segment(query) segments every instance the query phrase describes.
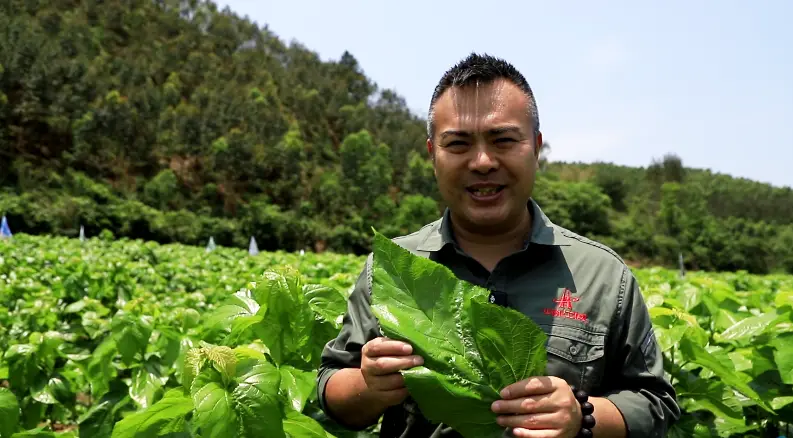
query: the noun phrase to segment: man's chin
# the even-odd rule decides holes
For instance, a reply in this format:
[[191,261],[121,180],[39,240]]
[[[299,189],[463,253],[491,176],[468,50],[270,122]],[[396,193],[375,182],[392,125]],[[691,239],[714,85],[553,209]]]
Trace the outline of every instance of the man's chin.
[[509,218],[504,209],[498,208],[489,208],[485,209],[481,208],[468,208],[464,215],[466,220],[471,226],[485,230],[490,231],[493,229],[503,229]]
[[503,202],[496,205],[489,206],[463,205],[455,216],[461,216],[461,219],[467,223],[467,227],[473,228],[475,230],[480,229],[483,234],[491,234],[495,231],[500,232],[506,232],[510,228],[515,226],[515,221],[517,220],[516,213],[509,202]]

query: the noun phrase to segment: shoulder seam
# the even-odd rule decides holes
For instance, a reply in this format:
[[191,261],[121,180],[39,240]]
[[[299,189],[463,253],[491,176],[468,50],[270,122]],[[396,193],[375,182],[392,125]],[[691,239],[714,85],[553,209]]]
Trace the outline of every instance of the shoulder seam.
[[627,267],[627,265],[621,256],[615,251],[611,248],[601,243],[597,242],[575,233],[569,230],[562,228],[562,233],[569,238],[574,239],[579,242],[599,249],[609,254],[622,264],[623,266]]
[[623,268],[621,275],[620,287],[619,288],[620,291],[617,302],[617,315],[622,315],[624,309],[624,305],[626,300],[626,296],[628,292],[627,289],[630,274],[631,275],[629,267],[626,264]]

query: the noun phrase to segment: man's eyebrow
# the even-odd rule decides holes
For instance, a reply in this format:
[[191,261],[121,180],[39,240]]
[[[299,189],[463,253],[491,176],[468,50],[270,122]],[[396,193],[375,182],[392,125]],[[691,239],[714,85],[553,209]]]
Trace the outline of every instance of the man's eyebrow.
[[[520,127],[512,125],[508,125],[491,129],[487,131],[487,134],[491,136],[505,134],[522,134]],[[440,134],[442,139],[453,136],[464,137],[468,138],[472,136],[471,132],[462,130],[447,130]]]
[[442,133],[441,134],[441,138],[444,139],[448,137],[454,136],[463,137],[471,137],[471,133],[467,131],[459,130],[447,130]]
[[488,131],[488,134],[493,135],[505,134],[508,133],[519,134],[522,132],[519,126],[507,125],[509,126],[504,126],[492,129]]

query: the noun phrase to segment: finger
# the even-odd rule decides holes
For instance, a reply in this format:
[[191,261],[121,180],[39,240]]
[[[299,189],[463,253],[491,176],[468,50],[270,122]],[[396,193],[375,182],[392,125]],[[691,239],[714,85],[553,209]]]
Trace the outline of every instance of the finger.
[[532,396],[515,399],[503,400],[499,400],[492,403],[491,408],[494,413],[501,414],[516,414],[547,413],[554,412],[559,409],[554,402],[550,395],[540,395],[538,396]]
[[549,394],[557,389],[563,380],[554,377],[540,376],[529,378],[505,387],[500,393],[501,397],[505,400],[531,396],[536,395]]
[[564,431],[557,429],[534,429],[516,428],[511,430],[513,436],[517,438],[557,438],[564,435]]
[[363,355],[370,357],[385,356],[400,356],[412,354],[413,350],[411,345],[401,341],[392,340],[387,338],[378,338],[365,344],[362,350]]
[[416,356],[407,356],[403,357],[379,357],[372,359],[366,357],[364,364],[366,372],[373,376],[377,376],[395,373],[402,370],[411,368],[423,364],[423,358]]
[[538,413],[534,414],[510,415],[501,416],[497,417],[497,423],[502,427],[526,429],[527,430],[535,430],[556,429],[561,428],[562,425],[558,424],[559,422],[558,416],[553,413]]

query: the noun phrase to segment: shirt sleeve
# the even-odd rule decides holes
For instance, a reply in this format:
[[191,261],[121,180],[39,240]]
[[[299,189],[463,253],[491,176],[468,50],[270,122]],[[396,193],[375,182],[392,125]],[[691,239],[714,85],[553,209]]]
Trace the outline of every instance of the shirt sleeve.
[[681,414],[674,388],[664,375],[662,350],[657,342],[649,313],[637,281],[626,266],[623,273],[621,305],[610,352],[615,358],[609,368],[615,370],[616,375],[611,375],[609,381],[622,383],[617,389],[613,387],[605,395],[621,412],[626,423],[628,438],[636,437],[661,438],[666,436],[669,429],[679,418]]
[[338,421],[328,410],[325,399],[325,390],[327,383],[331,376],[341,369],[346,368],[360,367],[361,361],[361,351],[364,344],[377,337],[381,336],[381,331],[378,321],[371,311],[371,277],[370,273],[372,254],[370,254],[363,270],[359,276],[348,300],[347,311],[344,316],[341,330],[337,337],[326,344],[323,350],[317,377],[317,393],[320,406],[326,415]]

